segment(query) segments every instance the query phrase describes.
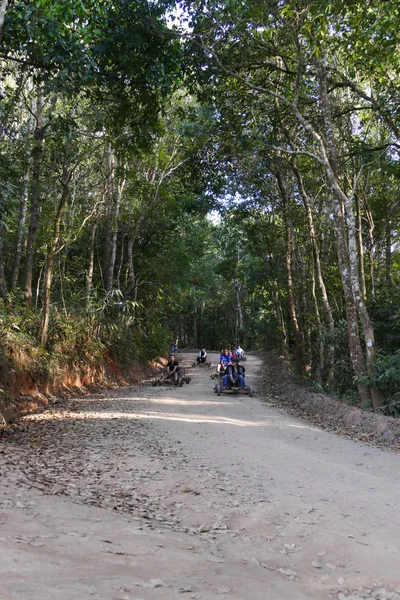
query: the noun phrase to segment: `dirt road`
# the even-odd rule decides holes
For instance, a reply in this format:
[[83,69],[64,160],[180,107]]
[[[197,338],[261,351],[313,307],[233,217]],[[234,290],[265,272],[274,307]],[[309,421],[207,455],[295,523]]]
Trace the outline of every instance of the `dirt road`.
[[[253,397],[215,396],[209,369],[191,369],[192,383],[181,388],[141,386],[110,392],[57,405],[44,413],[24,418],[22,427],[0,438],[0,598],[27,600],[132,600],[192,598],[202,600],[298,600],[349,599],[400,600],[400,455],[317,430],[268,407],[257,394]],[[257,389],[257,373],[261,360],[253,355],[246,364],[246,379]],[[179,360],[190,365],[195,355],[179,355]]]

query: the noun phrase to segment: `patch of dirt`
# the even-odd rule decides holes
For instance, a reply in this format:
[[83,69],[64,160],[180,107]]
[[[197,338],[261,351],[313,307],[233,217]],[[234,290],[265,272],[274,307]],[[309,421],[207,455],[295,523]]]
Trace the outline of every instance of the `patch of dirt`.
[[283,358],[272,352],[266,352],[264,356],[264,364],[260,381],[263,393],[267,398],[268,404],[282,408],[290,414],[320,427],[334,432],[340,435],[346,435],[357,439],[400,450],[400,420],[364,411],[321,393],[316,393],[295,382],[289,370],[289,363]]

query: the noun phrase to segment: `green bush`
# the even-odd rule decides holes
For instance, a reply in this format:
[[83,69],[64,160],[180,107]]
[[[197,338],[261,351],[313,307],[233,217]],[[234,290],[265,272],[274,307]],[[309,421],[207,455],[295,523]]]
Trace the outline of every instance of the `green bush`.
[[378,411],[386,415],[394,417],[400,417],[400,350],[393,354],[379,353],[378,352],[374,367],[374,373],[373,377],[366,377],[360,378],[360,382],[371,387],[376,387],[381,391],[384,401],[383,406],[379,407]]

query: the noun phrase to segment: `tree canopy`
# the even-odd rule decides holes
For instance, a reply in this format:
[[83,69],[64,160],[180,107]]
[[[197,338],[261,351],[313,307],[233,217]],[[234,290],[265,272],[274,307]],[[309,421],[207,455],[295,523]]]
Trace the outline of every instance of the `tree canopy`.
[[79,360],[79,349],[94,343],[111,351],[119,361],[153,357],[177,339],[182,345],[216,349],[239,342],[248,349],[275,348],[292,360],[298,377],[316,388],[398,417],[400,413],[399,294],[400,266],[398,242],[400,169],[399,164],[399,6],[395,3],[366,4],[360,0],[188,1],[180,3],[138,0],[2,1],[0,13],[0,289],[4,345],[10,337],[52,354],[68,347],[72,360]]

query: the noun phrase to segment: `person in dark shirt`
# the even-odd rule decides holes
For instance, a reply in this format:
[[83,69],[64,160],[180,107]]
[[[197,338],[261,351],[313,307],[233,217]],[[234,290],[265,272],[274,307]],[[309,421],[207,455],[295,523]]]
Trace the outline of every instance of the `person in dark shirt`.
[[169,378],[173,378],[176,382],[178,379],[178,369],[179,365],[177,361],[175,359],[174,355],[170,355],[164,375],[161,381],[164,381]]

